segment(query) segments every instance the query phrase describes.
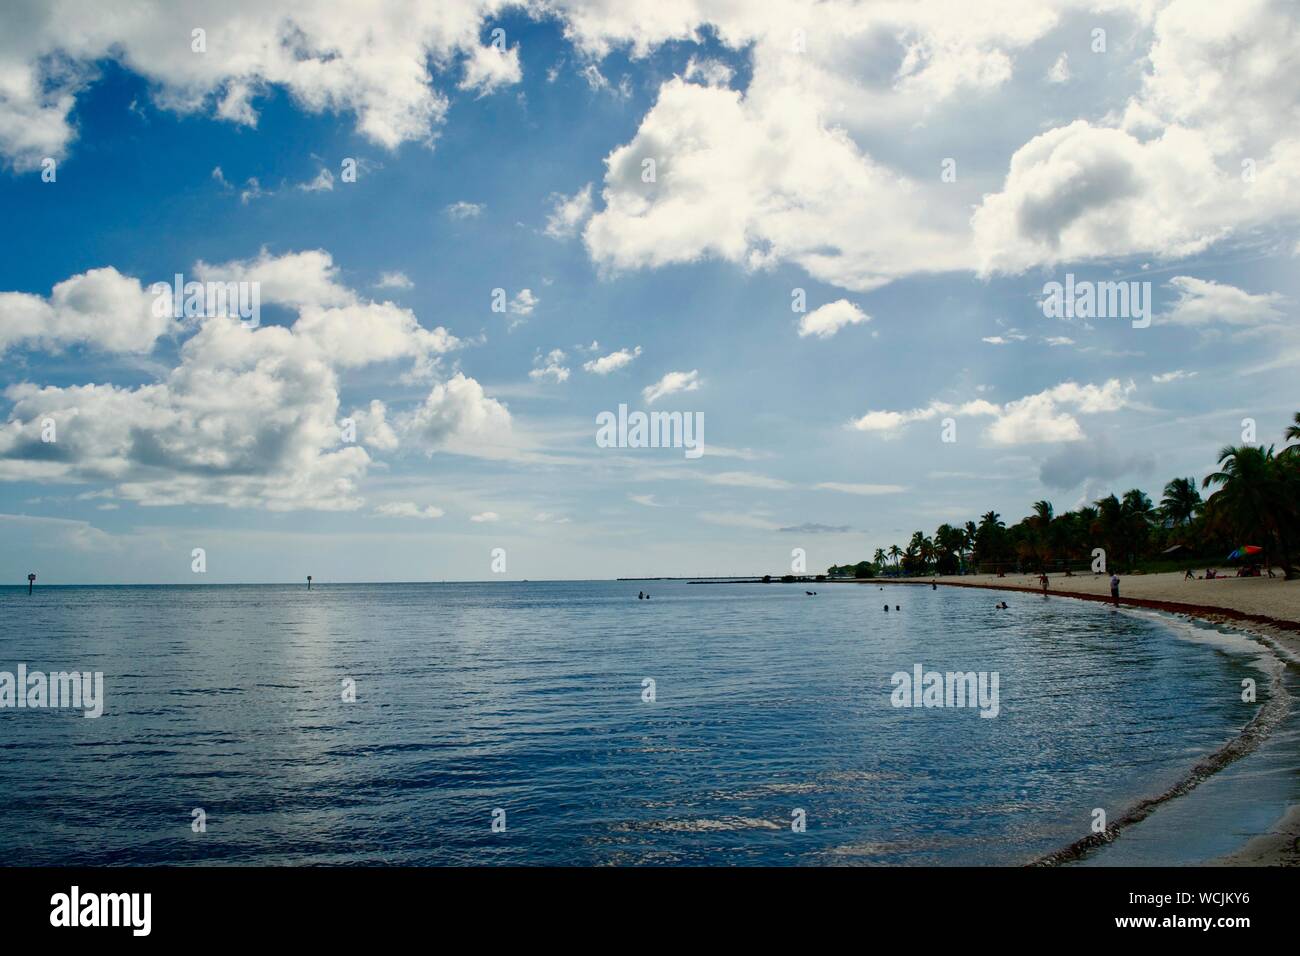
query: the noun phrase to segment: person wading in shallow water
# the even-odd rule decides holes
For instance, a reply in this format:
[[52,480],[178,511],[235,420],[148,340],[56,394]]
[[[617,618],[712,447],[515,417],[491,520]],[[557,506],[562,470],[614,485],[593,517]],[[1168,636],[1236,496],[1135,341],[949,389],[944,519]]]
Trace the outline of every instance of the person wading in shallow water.
[[1117,573],[1113,573],[1110,579],[1110,589],[1113,603],[1116,607],[1119,603],[1119,595],[1120,579]]

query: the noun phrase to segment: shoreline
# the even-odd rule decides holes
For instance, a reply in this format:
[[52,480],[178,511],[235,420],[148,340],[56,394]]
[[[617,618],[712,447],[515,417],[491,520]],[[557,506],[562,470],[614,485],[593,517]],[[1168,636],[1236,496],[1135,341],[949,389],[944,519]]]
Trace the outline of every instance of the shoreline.
[[[1210,588],[1226,588],[1221,592],[1200,593],[1197,597],[1216,599],[1208,603],[1194,602],[1171,598],[1166,585],[1179,576],[1175,573],[1150,575],[1136,575],[1122,579],[1118,604],[1181,614],[1222,623],[1228,622],[1258,626],[1283,632],[1286,636],[1270,635],[1285,644],[1292,653],[1300,657],[1300,581],[1286,582],[1264,578],[1242,579],[1227,578],[1210,584]],[[934,583],[942,586],[1018,592],[1042,595],[1069,597],[1112,604],[1105,577],[1057,577],[1057,581],[1068,581],[1077,586],[1067,589],[1050,585],[1046,592],[1034,583],[1013,583],[1018,580],[1033,582],[1032,576],[1019,575],[998,579],[990,575],[969,575],[970,580],[946,580],[942,578],[920,577],[864,579],[847,583],[928,585]],[[1288,609],[1296,617],[1281,617],[1271,614],[1250,599],[1257,596],[1238,593],[1229,595],[1226,589],[1239,582],[1265,583],[1274,587],[1292,589],[1295,605]],[[1154,595],[1149,597],[1125,596],[1126,585]],[[1079,582],[1097,583],[1108,590],[1103,593],[1095,587],[1087,588]],[[1181,582],[1187,585],[1204,585],[1203,581]],[[1266,609],[1274,610],[1277,602],[1269,602]],[[1224,598],[1238,598],[1230,603]]]
[[[1122,579],[1119,605],[1154,610],[1216,624],[1228,624],[1253,636],[1278,655],[1284,667],[1300,663],[1300,621],[1258,612],[1276,608],[1275,603],[1239,599],[1258,596],[1259,585],[1254,586],[1255,595],[1233,594],[1232,605],[1220,600],[1208,605],[1167,599],[1169,585],[1201,585],[1204,581],[1185,581],[1176,573],[1132,576]],[[1032,866],[1051,866],[1076,860],[1114,839],[1122,829],[1146,818],[1161,805],[1188,792],[1228,764],[1254,751],[1289,709],[1290,697],[1270,694],[1270,704],[1277,699],[1279,713],[1269,713],[1267,704],[1230,741],[1197,763],[1179,783],[1163,793],[1140,801],[1107,827],[1106,833],[1090,835],[1028,864]],[[1203,862],[1207,866],[1300,866],[1300,803],[1292,803],[1267,832],[1257,835],[1231,853]],[[1108,587],[1108,578],[1101,576],[1057,578],[1078,585],[1078,589],[1043,588],[1014,582],[1020,577],[968,576],[993,580],[956,581],[930,577],[863,579],[847,583],[872,584],[935,585],[1064,597],[1111,604],[1111,596],[1086,586],[1091,583]],[[1220,585],[1216,579],[1211,588],[1237,581],[1267,582],[1272,588],[1289,588],[1297,601],[1293,613],[1300,617],[1300,582],[1285,582],[1275,579],[1227,579]],[[1137,581],[1150,585],[1139,589],[1159,593],[1160,597],[1124,597],[1124,583]],[[1225,591],[1212,593],[1217,600],[1230,596]],[[1279,676],[1275,691],[1282,690]]]

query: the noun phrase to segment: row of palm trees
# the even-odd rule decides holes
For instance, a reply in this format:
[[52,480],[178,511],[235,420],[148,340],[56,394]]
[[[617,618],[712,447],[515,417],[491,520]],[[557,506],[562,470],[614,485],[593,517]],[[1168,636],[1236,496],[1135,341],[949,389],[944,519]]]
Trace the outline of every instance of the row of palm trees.
[[1057,514],[1049,500],[1035,501],[1030,515],[1009,527],[994,510],[962,525],[941,524],[931,537],[917,530],[906,545],[876,549],[871,562],[831,567],[829,574],[868,577],[888,571],[907,574],[954,573],[964,570],[996,571],[1045,569],[1091,564],[1094,548],[1105,549],[1108,567],[1133,568],[1139,561],[1176,550],[1183,558],[1208,557],[1215,561],[1242,544],[1261,546],[1264,566],[1280,566],[1288,579],[1299,576],[1292,562],[1293,549],[1300,543],[1300,443],[1300,412],[1285,431],[1286,446],[1280,451],[1255,445],[1227,446],[1220,450],[1217,469],[1204,478],[1199,489],[1194,479],[1181,476],[1166,483],[1158,506],[1141,489],[1132,489],[1118,497],[1112,494],[1076,510]]

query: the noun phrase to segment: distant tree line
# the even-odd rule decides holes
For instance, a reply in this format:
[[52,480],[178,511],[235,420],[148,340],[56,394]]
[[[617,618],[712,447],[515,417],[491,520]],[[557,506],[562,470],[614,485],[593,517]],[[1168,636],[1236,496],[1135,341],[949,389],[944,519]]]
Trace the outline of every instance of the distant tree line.
[[1243,545],[1260,546],[1259,561],[1266,567],[1280,566],[1288,579],[1299,576],[1292,559],[1300,539],[1300,443],[1300,415],[1285,431],[1286,446],[1278,453],[1273,446],[1226,446],[1220,451],[1217,469],[1203,479],[1200,490],[1192,477],[1170,479],[1157,506],[1144,491],[1134,488],[1118,496],[1111,494],[1077,510],[1057,514],[1049,500],[1036,501],[1029,515],[1009,527],[994,510],[962,525],[941,524],[931,536],[917,530],[906,544],[877,549],[871,560],[828,568],[830,576],[868,578],[883,574],[913,575],[1011,571],[1038,571],[1092,565],[1094,548],[1104,549],[1108,568],[1129,569],[1166,556],[1186,563],[1192,559],[1224,560],[1228,553]]

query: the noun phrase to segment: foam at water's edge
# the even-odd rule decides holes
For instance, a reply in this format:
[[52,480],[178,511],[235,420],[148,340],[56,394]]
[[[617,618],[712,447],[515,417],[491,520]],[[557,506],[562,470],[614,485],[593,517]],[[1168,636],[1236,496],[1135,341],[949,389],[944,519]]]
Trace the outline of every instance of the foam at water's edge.
[[1292,698],[1283,681],[1286,665],[1275,652],[1282,651],[1285,657],[1295,659],[1263,635],[1249,634],[1260,641],[1265,655],[1275,661],[1277,666],[1270,668],[1272,675],[1268,700],[1235,738],[1229,741],[1208,757],[1198,763],[1180,780],[1160,794],[1139,802],[1113,821],[1101,833],[1094,833],[1052,853],[1032,861],[1029,866],[1053,866],[1080,860],[1093,851],[1114,841],[1122,831],[1147,818],[1160,806],[1191,791],[1223,768],[1254,751],[1290,713]]

